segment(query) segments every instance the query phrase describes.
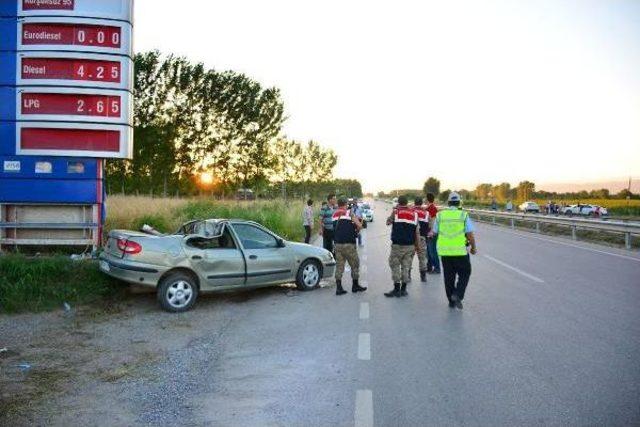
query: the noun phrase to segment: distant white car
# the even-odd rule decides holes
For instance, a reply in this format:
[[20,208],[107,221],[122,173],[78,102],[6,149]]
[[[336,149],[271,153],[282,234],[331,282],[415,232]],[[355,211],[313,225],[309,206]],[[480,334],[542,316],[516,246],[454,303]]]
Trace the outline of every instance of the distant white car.
[[562,213],[568,216],[578,215],[585,216],[604,216],[608,215],[607,209],[598,205],[584,204],[576,204],[565,207]]
[[373,222],[374,218],[374,212],[370,204],[366,203],[364,203],[360,206],[364,220],[368,222]]
[[393,208],[396,208],[398,205],[398,198],[396,197],[394,197],[392,201]]
[[538,204],[532,201],[527,201],[518,206],[519,210],[525,213],[533,212],[538,213],[540,212],[540,208]]

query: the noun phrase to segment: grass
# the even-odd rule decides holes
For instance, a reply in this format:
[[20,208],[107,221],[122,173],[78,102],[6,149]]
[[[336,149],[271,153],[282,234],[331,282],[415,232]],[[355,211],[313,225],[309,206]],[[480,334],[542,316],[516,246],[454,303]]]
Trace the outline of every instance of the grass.
[[288,240],[302,240],[304,233],[302,225],[302,217],[303,203],[299,201],[292,201],[284,202],[280,200],[272,201],[218,201],[205,198],[191,199],[156,198],[137,196],[122,196],[118,195],[107,197],[107,220],[105,226],[105,232],[114,229],[139,229],[143,223],[147,223],[162,232],[172,232],[177,230],[182,223],[194,219],[223,218],[233,218],[250,220],[258,222]]
[[29,258],[22,255],[2,255],[0,259],[0,312],[12,313],[26,311],[40,311],[61,308],[64,301],[72,305],[84,303],[89,303],[115,296],[123,287],[116,281],[100,272],[95,261],[75,261],[63,256]]

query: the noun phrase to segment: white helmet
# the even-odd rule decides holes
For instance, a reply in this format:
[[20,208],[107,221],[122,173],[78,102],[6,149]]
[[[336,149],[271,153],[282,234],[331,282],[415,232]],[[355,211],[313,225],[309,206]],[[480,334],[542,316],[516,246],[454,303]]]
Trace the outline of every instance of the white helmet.
[[449,194],[448,201],[449,202],[461,202],[462,200],[461,196],[457,193],[457,192],[453,191]]

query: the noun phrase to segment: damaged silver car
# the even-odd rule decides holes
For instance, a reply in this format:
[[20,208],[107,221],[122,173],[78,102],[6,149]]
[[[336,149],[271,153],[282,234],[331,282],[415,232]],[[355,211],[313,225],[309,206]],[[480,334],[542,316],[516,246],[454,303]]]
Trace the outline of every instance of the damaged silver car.
[[333,277],[336,263],[331,253],[325,249],[301,243],[286,241],[258,223],[240,220],[210,219],[192,221],[184,224],[175,234],[163,235],[147,228],[142,231],[113,230],[109,234],[104,250],[99,257],[101,271],[123,281],[157,288],[158,301],[163,309],[173,312],[186,311],[194,305],[200,292],[261,287],[295,282],[299,290],[309,290],[317,288],[322,278]]

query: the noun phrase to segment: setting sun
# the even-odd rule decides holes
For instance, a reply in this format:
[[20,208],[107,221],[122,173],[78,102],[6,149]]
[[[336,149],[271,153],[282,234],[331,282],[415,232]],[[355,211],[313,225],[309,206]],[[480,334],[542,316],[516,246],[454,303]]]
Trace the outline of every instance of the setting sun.
[[200,175],[200,182],[203,184],[208,185],[213,183],[213,177],[212,173],[208,172],[202,172]]

